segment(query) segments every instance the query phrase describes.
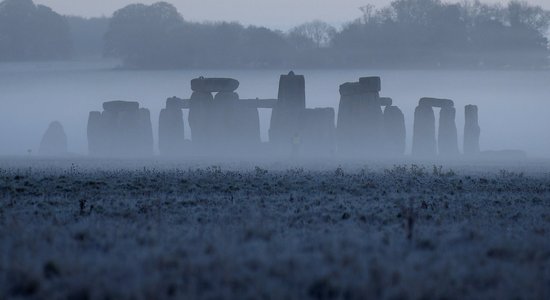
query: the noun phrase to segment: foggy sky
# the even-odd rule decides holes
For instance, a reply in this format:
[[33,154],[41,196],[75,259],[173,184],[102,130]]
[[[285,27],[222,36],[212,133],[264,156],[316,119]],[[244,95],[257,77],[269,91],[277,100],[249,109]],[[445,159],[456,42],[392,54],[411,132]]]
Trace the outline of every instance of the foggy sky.
[[[194,21],[237,21],[246,25],[258,25],[281,29],[287,29],[304,22],[317,19],[325,21],[337,26],[361,16],[358,8],[369,3],[382,7],[389,4],[392,0],[164,0],[175,5],[186,20]],[[35,3],[47,5],[59,13],[67,15],[76,15],[89,17],[96,16],[109,16],[116,10],[130,3],[141,3],[150,4],[161,0],[35,0]],[[550,0],[527,0],[528,3],[539,5],[550,10]],[[485,3],[507,3],[509,0],[481,0]]]

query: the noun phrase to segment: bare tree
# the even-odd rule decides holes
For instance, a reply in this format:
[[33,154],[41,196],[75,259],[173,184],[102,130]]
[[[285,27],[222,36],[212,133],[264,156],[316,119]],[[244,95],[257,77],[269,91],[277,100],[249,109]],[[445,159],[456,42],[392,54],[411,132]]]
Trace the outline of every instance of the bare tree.
[[296,39],[303,39],[310,42],[314,47],[319,48],[328,47],[330,44],[332,39],[337,32],[335,28],[327,23],[317,20],[311,22],[305,23],[296,27],[291,30],[289,34],[291,38]]

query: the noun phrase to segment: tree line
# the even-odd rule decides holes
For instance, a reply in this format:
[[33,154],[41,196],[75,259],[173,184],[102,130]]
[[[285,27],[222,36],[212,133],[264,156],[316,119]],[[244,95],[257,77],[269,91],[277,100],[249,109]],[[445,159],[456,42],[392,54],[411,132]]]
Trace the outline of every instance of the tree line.
[[377,67],[386,68],[548,68],[549,48],[547,36],[550,22],[550,13],[540,7],[513,0],[506,5],[485,4],[478,1],[465,1],[458,4],[446,3],[439,0],[395,0],[385,7],[378,9],[369,4],[361,8],[361,16],[338,29],[322,21],[308,22],[284,32],[256,26],[246,26],[232,22],[188,22],[172,4],[160,2],[151,5],[131,4],[117,11],[109,18],[86,18],[61,16],[45,6],[35,4],[30,0],[5,0],[0,5],[0,61],[62,59],[105,56],[120,59],[126,68],[152,69],[184,68],[337,68]]

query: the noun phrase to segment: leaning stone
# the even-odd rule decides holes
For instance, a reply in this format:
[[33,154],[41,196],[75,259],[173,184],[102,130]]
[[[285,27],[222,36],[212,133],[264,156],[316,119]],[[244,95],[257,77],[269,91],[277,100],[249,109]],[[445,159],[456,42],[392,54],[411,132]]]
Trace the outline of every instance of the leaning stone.
[[123,101],[111,101],[107,102],[103,102],[103,109],[106,111],[119,112],[133,110],[138,110],[139,108],[139,103],[137,102]]
[[199,77],[191,81],[191,87],[192,91],[197,92],[205,92],[209,93],[216,92],[233,92],[238,89],[239,85],[239,81],[231,78],[209,78]]
[[426,105],[419,105],[415,110],[413,132],[413,137],[412,154],[416,156],[425,157],[434,157],[436,154],[436,144],[435,115],[432,106]]
[[421,98],[419,102],[419,106],[428,106],[441,108],[446,107],[454,107],[454,101],[447,99],[429,98],[425,97],[427,98]]
[[380,92],[381,90],[381,81],[380,77],[363,77],[359,79],[359,83],[364,86],[367,92]]
[[438,141],[438,145],[439,155],[444,156],[457,156],[459,153],[458,144],[457,129],[455,121],[456,111],[455,107],[442,107],[440,113],[439,122]]
[[50,124],[43,137],[40,144],[39,153],[41,155],[51,156],[55,156],[67,154],[67,137],[63,128],[60,122],[55,121]]

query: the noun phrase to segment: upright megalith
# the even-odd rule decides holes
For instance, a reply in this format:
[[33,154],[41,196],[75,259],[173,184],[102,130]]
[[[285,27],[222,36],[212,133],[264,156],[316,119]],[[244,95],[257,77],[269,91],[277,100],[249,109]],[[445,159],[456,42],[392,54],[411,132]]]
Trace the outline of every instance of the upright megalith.
[[103,102],[104,111],[101,113],[92,111],[89,115],[87,132],[88,134],[88,146],[90,155],[97,156],[136,157],[148,156],[153,154],[153,138],[152,127],[150,119],[150,114],[147,109],[139,108],[139,102],[117,101]]
[[101,112],[95,111],[91,111],[89,115],[87,126],[88,153],[92,154],[97,155],[103,151],[104,146],[102,143],[104,138],[102,128],[102,119]]
[[68,150],[67,143],[67,137],[65,133],[64,129],[61,123],[57,121],[53,121],[55,122],[50,123],[47,129],[42,138],[39,149],[39,154],[46,156],[59,156],[67,154]]
[[382,144],[381,139],[383,132],[383,114],[381,106],[389,104],[389,99],[385,98],[383,102],[379,96],[380,86],[380,77],[363,77],[357,82],[351,82],[345,83],[340,86],[340,93],[341,97],[339,107],[337,126],[337,133],[338,149],[339,153],[348,156],[362,156],[377,155],[381,154]]
[[415,110],[414,116],[413,135],[412,154],[416,156],[425,157],[432,157],[436,155],[436,137],[435,118],[435,114],[432,106],[424,104],[419,104]]
[[335,151],[335,112],[333,108],[317,108],[313,109],[307,109],[303,110],[300,116],[300,130],[298,136],[300,140],[300,151],[309,155],[307,156],[313,156],[326,157],[334,155]]
[[190,100],[190,105],[188,119],[192,137],[193,144],[202,148],[211,148],[212,137],[214,129],[212,123],[213,119],[212,115],[213,115],[214,98],[210,92],[196,91],[192,93]]
[[287,75],[280,75],[278,98],[276,105],[273,107],[269,132],[269,138],[270,142],[276,151],[289,152],[292,146],[292,139],[299,132],[300,115],[305,109],[305,77],[302,75],[296,75],[292,71]]
[[[454,107],[454,102],[448,99],[428,98],[423,98],[419,100],[419,104],[415,111],[415,116],[413,134],[413,147],[412,151],[414,155],[422,157],[433,157],[438,153],[443,156],[453,156],[458,155],[459,151],[458,149],[457,132],[455,120],[456,111]],[[438,138],[435,137],[435,120],[434,107],[441,108],[440,112]]]
[[463,150],[465,155],[474,155],[479,153],[480,151],[479,141],[480,137],[480,128],[478,120],[478,107],[475,105],[465,105],[465,118],[464,137],[464,141]]
[[161,110],[159,117],[158,139],[159,151],[161,155],[171,157],[179,156],[183,154],[185,143],[185,128],[183,116],[183,111],[180,109],[167,106],[167,108]]
[[386,106],[384,113],[384,124],[383,129],[384,136],[383,140],[385,144],[384,151],[385,156],[400,156],[404,154],[406,145],[406,129],[404,115],[400,109],[396,106],[391,106],[391,103],[390,106]]
[[457,156],[459,153],[458,144],[457,129],[455,121],[456,111],[455,107],[449,106],[441,107],[439,120],[438,143],[439,156]]

